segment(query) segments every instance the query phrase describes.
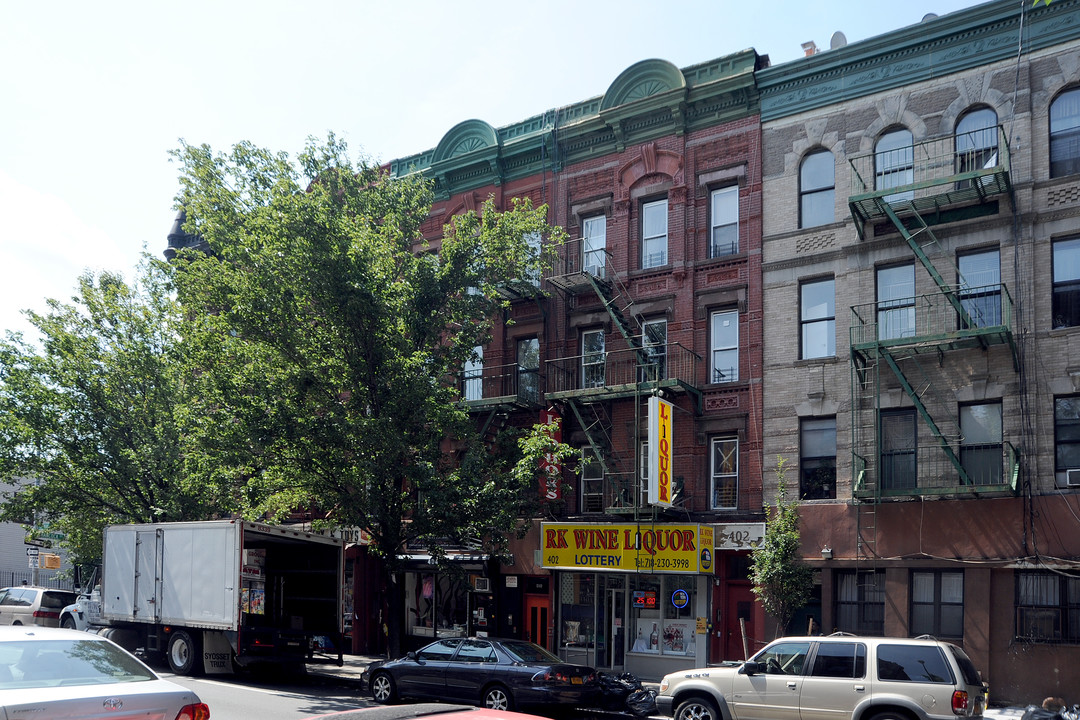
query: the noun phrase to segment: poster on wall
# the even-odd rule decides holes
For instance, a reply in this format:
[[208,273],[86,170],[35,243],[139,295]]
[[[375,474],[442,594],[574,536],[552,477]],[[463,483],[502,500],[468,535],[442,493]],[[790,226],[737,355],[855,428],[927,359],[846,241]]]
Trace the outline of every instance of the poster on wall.
[[663,654],[689,654],[694,653],[695,625],[693,620],[665,620],[661,643]]

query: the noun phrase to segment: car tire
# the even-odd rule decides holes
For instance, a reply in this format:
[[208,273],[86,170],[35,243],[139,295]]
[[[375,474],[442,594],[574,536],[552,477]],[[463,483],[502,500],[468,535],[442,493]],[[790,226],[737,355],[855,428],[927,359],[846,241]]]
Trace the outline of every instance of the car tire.
[[891,711],[887,710],[876,713],[870,716],[869,720],[912,720],[911,716],[901,711]]
[[690,699],[682,702],[677,707],[674,716],[675,720],[722,720],[717,707],[713,701],[702,697],[694,697]]
[[76,629],[76,624],[73,617],[70,615],[66,615],[61,618],[60,623],[60,627],[66,629],[72,630]]
[[393,677],[387,672],[378,672],[372,676],[371,683],[371,693],[374,700],[381,704],[389,704],[395,702],[398,698],[396,687]]
[[169,639],[166,655],[168,664],[173,673],[180,675],[193,676],[201,674],[202,666],[202,654],[200,644],[193,635],[184,630],[175,630]]
[[490,709],[506,711],[511,711],[515,708],[512,696],[507,688],[501,685],[493,685],[485,689],[482,700],[482,706]]

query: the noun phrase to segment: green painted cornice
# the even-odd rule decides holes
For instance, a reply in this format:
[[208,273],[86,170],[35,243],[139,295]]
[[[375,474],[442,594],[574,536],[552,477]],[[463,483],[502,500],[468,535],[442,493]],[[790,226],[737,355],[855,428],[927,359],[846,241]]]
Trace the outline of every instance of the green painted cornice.
[[754,84],[754,71],[765,62],[751,49],[679,70],[668,61],[652,59],[636,63],[619,75],[604,95],[547,112],[497,130],[481,120],[467,120],[450,129],[435,149],[391,161],[388,165],[392,177],[418,172],[436,180],[436,197],[443,198],[485,185],[498,185],[547,170],[557,170],[569,163],[620,151],[627,146],[669,135],[684,133],[756,114],[759,100]]
[[1016,57],[1020,38],[1021,6],[1025,9],[1023,50],[1027,53],[1080,39],[1080,0],[1059,0],[1033,7],[1025,0],[996,0],[845,46],[758,71],[756,76],[763,122],[932,79]]

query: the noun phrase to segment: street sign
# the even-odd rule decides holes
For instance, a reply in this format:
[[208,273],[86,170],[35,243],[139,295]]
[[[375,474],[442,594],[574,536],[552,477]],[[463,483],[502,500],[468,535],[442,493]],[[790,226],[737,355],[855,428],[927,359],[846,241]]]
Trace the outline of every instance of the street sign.
[[24,538],[24,544],[47,548],[51,548],[53,541],[46,539],[29,535]]
[[27,547],[26,550],[26,556],[37,556],[39,553],[39,549],[36,547]]
[[37,554],[32,556],[28,556],[28,565],[29,569],[39,569],[38,558]]

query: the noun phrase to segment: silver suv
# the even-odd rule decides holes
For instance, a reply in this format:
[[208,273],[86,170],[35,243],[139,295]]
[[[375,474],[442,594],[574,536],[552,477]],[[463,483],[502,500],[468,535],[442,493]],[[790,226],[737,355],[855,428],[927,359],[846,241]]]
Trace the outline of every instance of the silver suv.
[[656,700],[659,713],[681,720],[951,720],[983,716],[985,692],[980,675],[962,649],[950,643],[924,638],[892,638],[834,635],[822,637],[787,637],[771,643],[746,662],[674,672],[664,677]]

